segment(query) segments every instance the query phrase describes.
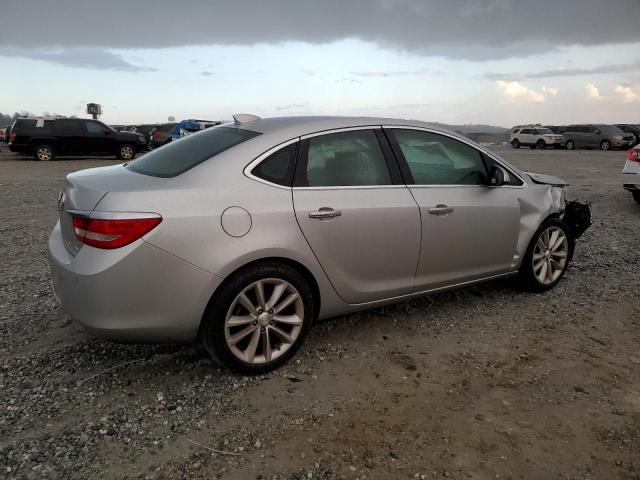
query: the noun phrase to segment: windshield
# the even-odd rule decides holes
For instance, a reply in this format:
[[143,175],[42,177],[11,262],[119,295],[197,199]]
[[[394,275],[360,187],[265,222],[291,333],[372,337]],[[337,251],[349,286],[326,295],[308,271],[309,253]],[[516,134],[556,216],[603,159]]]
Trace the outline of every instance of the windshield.
[[174,141],[143,156],[126,164],[126,168],[137,173],[164,178],[176,176],[217,155],[235,146],[260,134],[252,131],[228,127],[214,127],[196,134],[190,135]]

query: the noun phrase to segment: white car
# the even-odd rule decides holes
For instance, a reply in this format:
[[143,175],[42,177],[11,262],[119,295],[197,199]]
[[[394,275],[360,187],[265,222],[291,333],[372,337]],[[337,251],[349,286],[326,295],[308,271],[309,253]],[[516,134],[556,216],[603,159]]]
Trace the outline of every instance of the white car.
[[510,141],[513,148],[520,148],[520,146],[528,146],[533,149],[533,148],[544,149],[548,147],[561,148],[565,148],[566,140],[563,135],[554,133],[549,129],[542,127],[534,126],[536,127],[514,127],[511,132]]
[[640,203],[640,145],[627,150],[627,159],[623,171],[623,188],[631,193],[634,199],[638,203]]

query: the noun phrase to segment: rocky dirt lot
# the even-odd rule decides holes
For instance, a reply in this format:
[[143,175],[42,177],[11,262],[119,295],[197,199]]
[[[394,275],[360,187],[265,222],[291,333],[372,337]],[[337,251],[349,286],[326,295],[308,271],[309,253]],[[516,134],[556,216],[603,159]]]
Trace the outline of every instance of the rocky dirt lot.
[[115,162],[106,159],[66,160],[44,163],[16,158],[0,148],[0,478],[86,478],[363,479],[498,479],[640,479],[640,208],[620,186],[624,152],[503,150],[503,156],[522,168],[561,176],[572,183],[571,196],[593,202],[594,225],[580,240],[572,267],[557,288],[545,294],[523,293],[508,280],[436,295],[318,324],[294,362],[272,374],[245,378],[217,368],[198,345],[118,345],[91,338],[65,316],[51,294],[45,242],[56,220],[55,202],[67,172]]

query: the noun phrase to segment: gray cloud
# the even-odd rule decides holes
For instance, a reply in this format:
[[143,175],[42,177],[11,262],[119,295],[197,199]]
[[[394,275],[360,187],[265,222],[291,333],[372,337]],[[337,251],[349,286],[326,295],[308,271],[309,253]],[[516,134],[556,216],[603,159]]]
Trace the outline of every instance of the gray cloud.
[[[639,0],[565,0],[560,4],[555,0],[278,0],[194,1],[186,8],[176,8],[173,0],[155,0],[151,9],[146,1],[114,0],[107,2],[89,2],[85,0],[19,0],[3,6],[3,27],[0,31],[0,45],[31,48],[39,47],[158,48],[205,44],[244,45],[290,41],[321,43],[350,38],[355,38],[406,51],[474,60],[526,55],[568,45],[592,45],[635,42],[640,40],[637,30],[640,7]],[[48,27],[44,30],[34,18],[46,18]]]
[[204,70],[206,71],[202,71],[201,74],[203,76],[213,76],[214,74],[214,73]]
[[8,48],[0,48],[0,56],[11,57],[18,57],[58,64],[70,67],[136,72],[155,71],[154,68],[133,65],[125,60],[121,55],[103,50],[92,48],[75,48],[59,50],[43,50],[39,49],[33,50],[22,48],[6,47]]
[[640,73],[640,61],[629,64],[605,65],[593,68],[566,68],[521,74],[514,74],[490,72],[483,76],[490,80],[515,81],[522,80],[543,78],[564,77],[583,76],[620,73],[618,74]]
[[361,72],[352,72],[352,76],[353,75],[370,78],[381,77],[385,78],[388,77],[402,76],[419,75],[424,74],[431,73],[431,70],[427,68],[423,68],[421,69],[406,71],[392,71],[376,70],[372,70]]

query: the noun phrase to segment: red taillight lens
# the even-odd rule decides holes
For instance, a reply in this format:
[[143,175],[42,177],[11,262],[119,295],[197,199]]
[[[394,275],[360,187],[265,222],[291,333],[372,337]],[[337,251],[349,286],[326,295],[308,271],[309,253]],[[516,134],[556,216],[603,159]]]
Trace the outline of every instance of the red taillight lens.
[[630,149],[627,151],[627,159],[630,161],[640,162],[640,149],[639,147],[635,147]]
[[153,133],[153,137],[157,139],[161,137],[161,133],[157,131],[154,131]]
[[163,219],[159,216],[141,218],[113,219],[92,218],[73,216],[73,226],[75,234],[78,240],[84,244],[103,249],[113,249],[122,247],[131,243],[140,238],[158,225]]
[[17,134],[15,133],[11,133],[10,136],[10,143],[13,143],[15,141]]

